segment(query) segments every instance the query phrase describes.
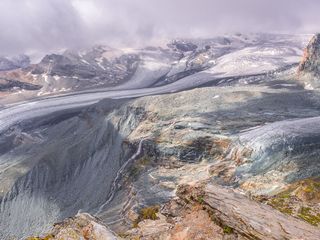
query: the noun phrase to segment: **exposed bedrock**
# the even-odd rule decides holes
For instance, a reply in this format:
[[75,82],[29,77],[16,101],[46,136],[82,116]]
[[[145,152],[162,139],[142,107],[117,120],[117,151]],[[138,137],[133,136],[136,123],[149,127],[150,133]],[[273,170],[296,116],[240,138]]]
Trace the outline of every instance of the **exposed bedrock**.
[[[0,226],[1,238],[7,239],[11,236],[23,237],[37,235],[47,232],[52,223],[74,215],[79,211],[84,211],[99,217],[113,229],[118,230],[119,225],[127,230],[135,219],[134,213],[146,206],[165,203],[174,197],[177,185],[211,179],[218,183],[238,187],[253,193],[267,193],[285,186],[287,182],[317,175],[317,156],[317,146],[309,145],[310,140],[317,145],[317,125],[315,121],[320,114],[320,98],[318,93],[283,87],[275,89],[264,86],[253,86],[247,87],[235,86],[231,88],[202,88],[174,94],[146,97],[133,100],[105,100],[84,110],[76,109],[22,122],[12,127],[1,136],[0,161],[1,167],[0,178],[1,184],[0,193],[2,198],[0,218]],[[301,161],[308,157],[308,162]],[[267,132],[262,135],[259,131]]]
[[[246,192],[255,195],[267,194],[271,195],[282,190],[292,182],[312,176],[319,176],[318,167],[317,148],[309,145],[310,140],[317,144],[313,137],[317,137],[316,123],[313,130],[308,128],[308,124],[298,132],[293,126],[300,121],[308,121],[319,115],[319,97],[316,92],[312,93],[304,90],[288,91],[284,89],[271,90],[266,88],[255,88],[255,90],[239,87],[232,90],[225,88],[204,88],[176,94],[147,97],[135,100],[131,106],[142,107],[146,110],[146,117],[128,137],[129,142],[144,138],[144,154],[128,172],[129,179],[123,182],[123,186],[131,186],[127,194],[121,193],[116,196],[116,201],[111,202],[108,210],[103,217],[115,229],[126,224],[131,225],[130,221],[135,218],[133,213],[146,206],[162,204],[175,196],[176,189],[179,184],[194,183],[207,179],[212,179],[217,183],[237,188],[241,187]],[[276,125],[280,125],[279,130],[271,131]],[[123,206],[119,208],[119,202],[125,202]],[[306,156],[309,160],[305,162],[302,156]],[[267,135],[259,134],[259,129]],[[293,150],[286,154],[288,148]],[[170,102],[172,108],[167,107]],[[302,125],[297,124],[297,129]]]
[[320,74],[320,64],[319,66],[320,60],[320,34],[318,33],[310,40],[307,46],[304,51],[303,57],[299,65],[298,71],[298,75],[300,79],[304,81],[307,88],[317,88],[320,86],[319,82]]
[[273,239],[277,240],[284,239],[302,239],[315,240],[320,238],[320,230],[298,219],[282,214],[269,206],[258,203],[251,200],[239,192],[230,189],[226,189],[210,183],[201,187],[189,186],[180,186],[177,193],[181,198],[187,201],[200,201],[212,215],[213,219],[226,228],[232,229],[230,231],[239,233],[244,238],[233,238],[236,239],[251,239],[268,240]]
[[68,218],[61,222],[55,224],[51,231],[42,238],[35,237],[31,237],[26,240],[66,240],[64,239],[73,240],[85,239],[96,240],[116,240],[118,239],[113,232],[109,230],[107,226],[106,226],[98,219],[86,213],[78,213],[75,217]]

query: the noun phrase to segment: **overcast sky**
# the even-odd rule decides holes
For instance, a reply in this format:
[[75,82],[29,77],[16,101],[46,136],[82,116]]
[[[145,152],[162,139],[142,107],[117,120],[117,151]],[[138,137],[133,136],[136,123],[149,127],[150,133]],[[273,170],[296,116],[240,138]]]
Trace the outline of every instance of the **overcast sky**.
[[158,39],[176,37],[210,37],[218,34],[238,32],[270,32],[293,33],[313,33],[319,31],[320,13],[320,0],[0,0],[0,55],[27,52],[32,50],[39,51],[47,51],[61,48],[82,47],[103,42],[110,45],[121,44],[125,45],[150,43]]

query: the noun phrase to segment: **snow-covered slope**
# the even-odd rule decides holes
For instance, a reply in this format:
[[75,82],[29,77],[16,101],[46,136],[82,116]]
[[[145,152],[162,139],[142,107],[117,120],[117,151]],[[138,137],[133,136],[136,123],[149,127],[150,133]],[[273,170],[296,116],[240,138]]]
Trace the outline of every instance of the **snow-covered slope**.
[[68,50],[61,54],[53,54],[45,56],[40,63],[24,70],[16,75],[15,70],[0,73],[0,79],[13,80],[23,83],[27,78],[29,83],[42,86],[40,90],[32,91],[32,95],[40,96],[50,94],[59,94],[66,92],[82,91],[91,89],[110,90],[120,89],[124,90],[172,84],[183,85],[188,88],[198,86],[208,82],[223,78],[256,74],[263,74],[296,64],[300,61],[303,49],[310,36],[306,35],[251,34],[247,35],[236,34],[208,39],[180,39],[169,42],[166,47],[147,47],[140,49],[116,49],[104,46],[98,46],[80,51]]

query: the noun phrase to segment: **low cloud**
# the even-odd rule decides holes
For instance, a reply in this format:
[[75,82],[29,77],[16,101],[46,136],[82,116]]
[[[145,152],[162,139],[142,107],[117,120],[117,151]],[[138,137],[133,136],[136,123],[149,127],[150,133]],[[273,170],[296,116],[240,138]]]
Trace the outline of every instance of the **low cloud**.
[[320,0],[272,0],[266,1],[258,0],[149,0],[20,0],[0,0],[0,28],[1,32],[0,43],[0,55],[14,54],[27,52],[48,51],[65,48],[80,48],[99,43],[105,43],[111,45],[120,45],[147,44],[164,38],[181,37],[207,37],[230,32],[269,32],[292,33],[313,33],[319,31],[319,24],[320,16],[317,12],[320,6]]

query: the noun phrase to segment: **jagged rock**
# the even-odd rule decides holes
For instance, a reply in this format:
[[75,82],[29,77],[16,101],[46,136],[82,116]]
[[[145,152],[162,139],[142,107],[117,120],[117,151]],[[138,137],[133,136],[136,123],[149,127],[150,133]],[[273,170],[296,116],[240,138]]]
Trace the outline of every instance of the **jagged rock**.
[[75,217],[69,218],[60,223],[55,224],[53,230],[44,237],[31,237],[26,240],[29,240],[72,240],[77,240],[81,239],[88,240],[116,240],[118,239],[102,222],[97,219],[86,213],[79,213]]
[[189,201],[198,201],[207,206],[209,211],[212,211],[213,218],[221,224],[230,228],[249,239],[259,239],[264,240],[277,239],[293,239],[316,240],[320,238],[320,229],[312,226],[300,220],[283,214],[267,205],[261,204],[249,199],[244,195],[231,189],[227,189],[220,186],[214,185],[209,183],[202,186],[180,186],[177,193],[180,197]]
[[320,34],[316,34],[310,41],[304,51],[303,57],[299,65],[298,71],[299,77],[305,81],[306,81],[306,85],[310,87],[318,87],[320,84],[319,82],[320,78]]
[[223,237],[223,230],[213,222],[208,213],[200,206],[196,206],[181,217],[181,220],[177,222],[171,231],[171,238],[169,239],[176,240],[218,240],[227,239]]
[[240,239],[233,236],[235,238],[225,238],[230,236],[225,235],[222,228],[214,223],[208,213],[200,204],[188,205],[179,199],[175,199],[165,204],[161,212],[157,214],[158,219],[152,220],[144,220],[138,223],[138,227],[124,233],[125,239],[134,239],[134,237],[145,240],[205,240]]
[[299,66],[299,72],[311,72],[318,76],[320,73],[320,34],[316,34],[310,41],[305,50],[304,51],[303,58]]

